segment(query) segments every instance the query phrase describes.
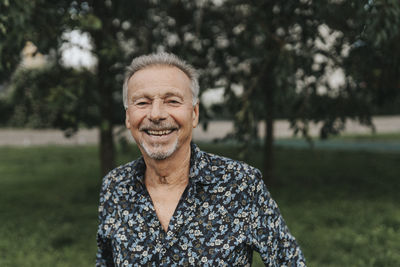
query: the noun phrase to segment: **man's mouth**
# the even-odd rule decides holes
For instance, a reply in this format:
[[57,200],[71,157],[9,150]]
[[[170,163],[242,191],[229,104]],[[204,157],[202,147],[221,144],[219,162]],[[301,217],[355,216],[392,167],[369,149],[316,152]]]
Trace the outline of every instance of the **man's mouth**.
[[166,130],[144,130],[148,135],[159,136],[167,135],[173,132],[176,129],[168,129]]

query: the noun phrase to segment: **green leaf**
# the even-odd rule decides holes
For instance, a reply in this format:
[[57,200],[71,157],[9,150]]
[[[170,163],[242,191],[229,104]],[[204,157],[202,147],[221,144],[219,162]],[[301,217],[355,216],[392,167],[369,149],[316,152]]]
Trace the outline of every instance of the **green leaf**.
[[89,30],[98,30],[102,28],[102,23],[101,19],[96,16],[92,14],[87,14],[87,15],[82,17],[80,20],[80,21],[82,28]]

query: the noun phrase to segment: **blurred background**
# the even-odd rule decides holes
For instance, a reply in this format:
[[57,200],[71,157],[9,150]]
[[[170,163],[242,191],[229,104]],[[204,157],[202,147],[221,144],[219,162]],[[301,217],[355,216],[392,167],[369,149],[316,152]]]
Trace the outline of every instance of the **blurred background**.
[[[194,133],[194,139],[203,150],[245,161],[261,169],[268,186],[291,230],[301,245],[309,266],[400,266],[400,164],[400,2],[396,0],[296,0],[290,1],[190,0],[106,0],[92,1],[0,0],[0,266],[92,266],[95,261],[98,193],[103,175],[116,166],[139,157],[139,151],[123,125],[125,114],[122,103],[122,84],[125,68],[135,56],[164,51],[175,53],[200,71],[201,103],[201,124]],[[255,253],[254,266],[263,266]]]

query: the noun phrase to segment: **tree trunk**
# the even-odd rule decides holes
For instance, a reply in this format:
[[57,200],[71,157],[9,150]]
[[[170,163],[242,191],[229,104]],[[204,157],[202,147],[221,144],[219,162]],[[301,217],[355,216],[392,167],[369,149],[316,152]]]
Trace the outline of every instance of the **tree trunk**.
[[100,159],[101,173],[103,176],[115,167],[115,149],[113,137],[113,94],[113,90],[112,86],[109,81],[111,77],[108,77],[109,67],[106,60],[102,61],[100,59],[98,64],[97,83],[97,87],[99,91],[100,95],[99,99],[100,115],[100,123],[99,127],[100,135],[100,148],[99,152]]
[[115,149],[113,137],[113,107],[114,105],[113,88],[115,81],[112,75],[111,66],[115,63],[112,58],[106,53],[99,51],[109,51],[111,54],[109,45],[113,43],[116,40],[110,39],[113,35],[112,26],[112,17],[107,8],[104,1],[96,1],[93,5],[93,9],[94,13],[98,18],[102,18],[102,25],[101,29],[95,30],[91,33],[94,43],[98,58],[98,63],[96,75],[96,90],[99,90],[99,99],[100,121],[99,125],[100,137],[100,146],[99,153],[101,173],[104,176],[115,167]]
[[[100,147],[99,152],[101,172],[102,176],[106,175],[107,173],[115,167],[115,148],[113,138],[113,128],[112,121],[108,118],[103,115],[102,116],[101,124],[99,128],[100,134]],[[103,108],[101,114],[107,113],[107,108]]]
[[100,119],[99,132],[100,130],[100,148],[99,150],[101,173],[104,177],[109,171],[115,167],[115,150],[113,136],[113,104],[112,87],[107,83],[106,78],[108,74],[107,71],[110,68],[102,62],[99,62],[98,68],[97,83],[97,87],[99,91],[99,95]]
[[263,157],[264,175],[264,180],[267,185],[271,185],[274,181],[274,154],[273,144],[274,136],[273,138],[274,115],[274,89],[270,82],[265,82],[266,88],[265,100],[266,108],[266,124],[265,133]]
[[272,117],[273,116],[268,116],[266,120],[265,140],[264,147],[263,163],[264,167],[264,179],[267,185],[271,185],[274,181],[274,160],[273,153],[274,155],[273,144],[273,125],[274,121]]

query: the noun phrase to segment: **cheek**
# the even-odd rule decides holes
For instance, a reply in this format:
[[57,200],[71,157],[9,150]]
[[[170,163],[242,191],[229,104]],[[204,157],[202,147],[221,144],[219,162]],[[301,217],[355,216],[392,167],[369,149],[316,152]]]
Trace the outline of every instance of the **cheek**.
[[174,119],[180,124],[183,125],[192,124],[193,119],[192,110],[187,108],[181,110],[173,115]]
[[132,110],[127,113],[126,122],[127,126],[129,123],[130,128],[134,128],[138,127],[145,117],[142,113],[142,112],[134,110]]

